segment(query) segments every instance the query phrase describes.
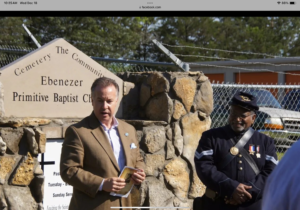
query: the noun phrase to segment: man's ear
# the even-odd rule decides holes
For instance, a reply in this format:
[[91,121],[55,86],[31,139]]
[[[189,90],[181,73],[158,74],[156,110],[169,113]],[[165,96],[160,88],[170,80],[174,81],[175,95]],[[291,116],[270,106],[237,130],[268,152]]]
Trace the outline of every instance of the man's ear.
[[252,117],[253,123],[255,120],[257,115],[255,113]]

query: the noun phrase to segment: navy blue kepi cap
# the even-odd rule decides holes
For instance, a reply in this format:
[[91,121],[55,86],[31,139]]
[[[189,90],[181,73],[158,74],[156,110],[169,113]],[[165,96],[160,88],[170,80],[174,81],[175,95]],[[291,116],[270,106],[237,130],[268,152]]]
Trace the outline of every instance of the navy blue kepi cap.
[[257,106],[257,101],[256,97],[248,93],[244,92],[238,91],[233,97],[230,103],[230,105],[236,105],[249,110],[258,111],[259,109],[258,104]]

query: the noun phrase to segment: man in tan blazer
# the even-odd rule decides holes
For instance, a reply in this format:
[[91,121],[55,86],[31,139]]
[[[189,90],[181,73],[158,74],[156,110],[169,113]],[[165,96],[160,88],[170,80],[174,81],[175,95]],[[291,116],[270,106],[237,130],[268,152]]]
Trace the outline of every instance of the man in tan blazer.
[[144,163],[139,151],[139,145],[136,136],[136,131],[134,127],[114,117],[117,105],[119,88],[117,83],[109,78],[103,77],[95,80],[91,88],[93,110],[92,114],[81,121],[71,126],[66,130],[64,142],[62,148],[60,167],[60,173],[63,180],[67,183],[73,186],[73,193],[69,208],[71,210],[109,210],[113,207],[131,207],[131,201],[130,195],[126,198],[109,195],[112,192],[117,192],[125,186],[125,179],[118,178],[124,166],[128,166],[141,169],[132,175],[132,180],[136,185],[140,185],[145,179],[144,167]]

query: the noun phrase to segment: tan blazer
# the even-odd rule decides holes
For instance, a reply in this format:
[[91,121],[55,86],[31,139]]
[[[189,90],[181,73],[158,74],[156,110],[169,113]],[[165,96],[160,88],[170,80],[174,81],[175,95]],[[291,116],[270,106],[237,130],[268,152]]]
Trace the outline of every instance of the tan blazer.
[[[71,210],[110,210],[110,207],[131,206],[131,197],[123,198],[112,196],[107,192],[103,191],[98,191],[99,186],[104,178],[113,177],[118,177],[121,171],[114,156],[112,148],[106,135],[96,116],[93,113],[81,121],[71,126],[66,130],[64,144],[63,142],[62,149],[60,167],[60,175],[65,182],[73,186],[73,193],[69,208]],[[119,124],[118,127],[119,134],[123,147],[127,166],[138,168],[144,168],[144,163],[139,151],[139,144],[136,137],[136,131],[134,127],[118,119]],[[131,143],[135,144],[137,148],[133,149],[130,148]]]

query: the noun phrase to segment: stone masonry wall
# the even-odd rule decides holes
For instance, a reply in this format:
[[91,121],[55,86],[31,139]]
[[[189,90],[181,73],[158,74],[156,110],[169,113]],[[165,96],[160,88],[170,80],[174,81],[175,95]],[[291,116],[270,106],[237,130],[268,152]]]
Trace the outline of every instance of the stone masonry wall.
[[[192,207],[193,198],[203,195],[205,187],[198,178],[195,169],[193,160],[196,147],[203,131],[210,129],[211,120],[209,116],[213,109],[212,88],[208,78],[201,72],[168,73],[146,72],[144,73],[125,73],[117,75],[124,81],[124,96],[122,100],[123,112],[123,118],[136,128],[142,154],[146,164],[146,179],[139,190],[135,187],[132,192],[133,200],[133,206],[182,207]],[[67,127],[82,119],[9,118],[3,117],[5,110],[2,106],[3,95],[0,83],[0,209],[7,209],[22,210],[25,205],[27,210],[42,210],[44,176],[37,159],[37,155],[46,151],[45,144],[47,138],[63,139]]]
[[45,153],[46,149],[45,146],[47,138],[54,138],[63,139],[65,130],[69,125],[81,120],[79,119],[49,119],[27,118],[9,118],[1,117],[0,120],[0,209],[9,210],[35,210],[43,210],[44,184],[44,175],[37,158],[38,154]]
[[124,80],[124,96],[122,101],[124,117],[128,123],[132,124],[137,130],[137,134],[142,152],[146,165],[146,180],[140,189],[140,196],[139,205],[156,207],[188,207],[192,208],[193,199],[203,195],[206,187],[200,181],[196,173],[194,163],[194,155],[200,138],[203,132],[209,129],[211,124],[211,120],[209,116],[213,109],[213,94],[211,85],[207,77],[201,72],[168,73],[148,72],[142,73],[124,73],[117,75]]

